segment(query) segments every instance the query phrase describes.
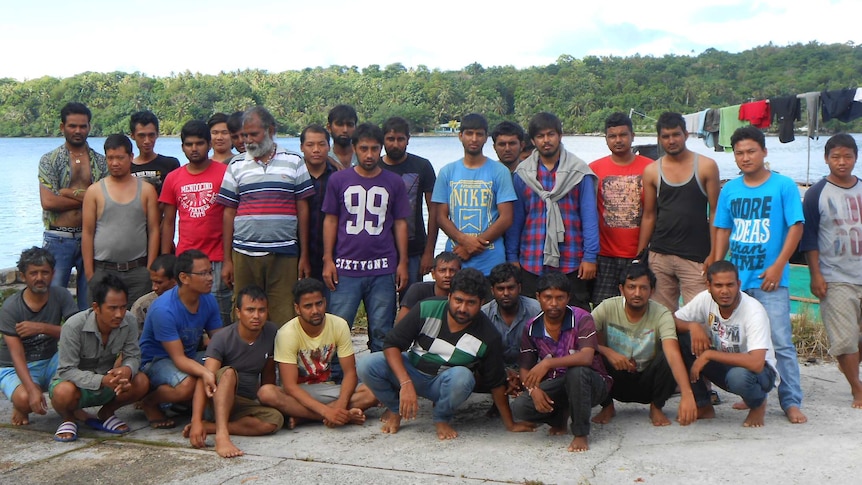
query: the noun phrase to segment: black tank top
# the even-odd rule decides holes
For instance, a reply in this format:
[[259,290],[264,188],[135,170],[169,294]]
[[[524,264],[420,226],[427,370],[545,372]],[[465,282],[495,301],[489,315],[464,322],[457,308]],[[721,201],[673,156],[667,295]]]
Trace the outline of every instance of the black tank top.
[[660,179],[657,197],[657,216],[654,230],[649,249],[658,253],[674,255],[696,262],[703,262],[711,250],[709,234],[708,211],[708,197],[697,176],[699,155],[695,153],[692,174],[687,181],[677,184],[668,183],[663,176],[662,165],[663,158],[659,160],[658,171]]

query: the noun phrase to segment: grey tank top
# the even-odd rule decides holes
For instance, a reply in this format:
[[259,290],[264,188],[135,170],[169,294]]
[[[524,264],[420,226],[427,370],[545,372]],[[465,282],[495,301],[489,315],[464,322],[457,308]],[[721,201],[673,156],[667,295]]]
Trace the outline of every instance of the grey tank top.
[[107,190],[104,179],[99,182],[105,201],[105,205],[101,217],[97,220],[94,239],[94,260],[121,263],[131,261],[147,256],[147,224],[146,217],[141,201],[142,179],[137,178],[136,194],[134,199],[127,204],[119,204],[112,199]]

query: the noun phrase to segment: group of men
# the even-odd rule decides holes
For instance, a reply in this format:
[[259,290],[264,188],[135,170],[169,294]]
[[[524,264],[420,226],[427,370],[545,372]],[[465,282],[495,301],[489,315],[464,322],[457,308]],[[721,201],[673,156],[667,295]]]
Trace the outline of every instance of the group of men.
[[[44,248],[26,250],[18,264],[28,287],[3,305],[0,386],[16,407],[12,423],[27,424],[29,412],[45,413],[44,389],[63,418],[56,440],[75,440],[78,420],[108,433],[129,431],[113,411],[138,400],[154,429],[177,425],[164,411],[173,403],[192,402],[192,420],[183,433],[198,447],[213,433],[220,456],[240,456],[229,435],[262,435],[312,419],[333,426],[365,422],[364,409],[383,403],[383,431],[393,433],[417,413],[417,394],[433,400],[436,431],[441,440],[458,436],[451,424],[455,409],[473,392],[490,392],[496,411],[510,431],[526,431],[545,421],[559,435],[571,418],[571,451],[587,450],[591,407],[602,404],[592,422],[607,423],[614,415],[613,400],[649,403],[653,425],[671,424],[661,408],[677,388],[681,394],[677,420],[683,425],[714,415],[706,381],[741,396],[749,412],[745,426],[763,426],[767,395],[780,375],[779,402],[791,423],[805,423],[797,359],[790,332],[787,262],[802,236],[802,205],[792,181],[766,168],[764,135],[755,128],[739,128],[733,138],[734,155],[743,174],[720,191],[716,162],[686,149],[686,125],[680,114],[664,113],[657,122],[658,141],[666,155],[654,162],[632,152],[632,120],[618,112],[606,119],[606,141],[612,154],[588,164],[562,146],[562,122],[550,112],[534,115],[526,131],[507,121],[490,130],[483,115],[464,115],[459,134],[465,156],[435,173],[428,160],[406,152],[410,136],[407,120],[392,117],[381,126],[359,122],[355,109],[342,104],[332,109],[326,126],[309,124],[300,134],[301,155],[275,144],[276,121],[264,107],[184,124],[180,135],[187,165],[154,153],[159,121],[148,111],[132,115],[129,131],[141,154],[137,156],[125,134],[107,137],[104,158],[86,144],[91,114],[85,106],[70,102],[60,114],[65,143],[40,161],[40,190],[46,227]],[[827,144],[826,160],[833,172],[816,193],[831,200],[806,202],[806,215],[822,215],[803,247],[812,262],[812,288],[823,299],[833,284],[842,295],[823,309],[834,351],[853,391],[854,406],[862,406],[858,341],[859,302],[856,272],[844,269],[857,262],[852,194],[856,144],[838,135]],[[370,355],[356,362],[349,331],[361,302],[367,311]],[[69,295],[47,285],[66,286],[72,266],[78,266],[78,314]],[[438,227],[448,236],[446,252],[434,256]],[[482,154],[490,132],[500,163]],[[81,408],[103,405],[96,417]],[[435,282],[420,281],[430,271]]]

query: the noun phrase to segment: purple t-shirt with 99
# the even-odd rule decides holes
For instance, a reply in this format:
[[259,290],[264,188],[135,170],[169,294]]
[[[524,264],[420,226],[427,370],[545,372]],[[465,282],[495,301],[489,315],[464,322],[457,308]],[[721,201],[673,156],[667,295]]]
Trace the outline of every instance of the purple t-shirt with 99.
[[356,167],[332,173],[328,183],[322,209],[324,213],[338,216],[337,238],[334,251],[335,266],[339,275],[351,277],[377,276],[395,273],[398,262],[398,257],[393,228],[395,219],[405,219],[411,215],[411,208],[402,179],[393,173],[383,170],[376,176],[369,178],[358,175]]

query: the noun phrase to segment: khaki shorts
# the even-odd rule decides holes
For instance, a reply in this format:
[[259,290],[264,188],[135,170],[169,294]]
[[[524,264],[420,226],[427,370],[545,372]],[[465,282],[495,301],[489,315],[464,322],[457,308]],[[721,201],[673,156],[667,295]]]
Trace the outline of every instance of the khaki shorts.
[[842,283],[828,283],[826,297],[820,300],[821,317],[825,326],[830,345],[829,355],[836,356],[851,354],[859,351],[860,339],[862,332],[862,285],[858,285]]
[[698,294],[706,289],[706,281],[702,264],[673,255],[663,254],[650,251],[648,261],[649,267],[656,276],[656,288],[651,299],[665,306],[673,313],[679,308],[679,300],[681,293],[684,303],[688,303]]
[[[235,395],[234,402],[229,418],[231,422],[236,421],[244,417],[250,416],[268,424],[274,424],[279,430],[283,426],[284,420],[283,414],[277,409],[261,405],[258,400],[248,398],[243,396]],[[214,421],[214,413],[211,400],[208,401],[205,418],[209,421]],[[231,366],[224,366],[217,371],[216,376],[216,382],[220,381],[223,374]]]

